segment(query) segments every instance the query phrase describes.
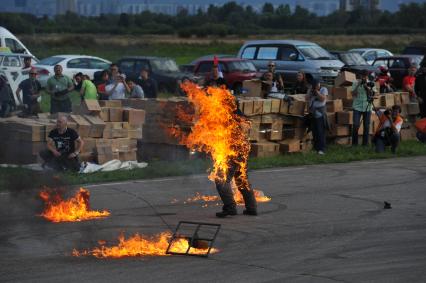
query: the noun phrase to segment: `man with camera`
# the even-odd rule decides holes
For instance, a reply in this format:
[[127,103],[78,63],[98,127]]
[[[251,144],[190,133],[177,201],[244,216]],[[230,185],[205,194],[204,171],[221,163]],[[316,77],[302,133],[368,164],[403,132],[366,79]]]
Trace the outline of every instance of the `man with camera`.
[[64,112],[68,113],[72,112],[72,107],[71,100],[68,94],[74,89],[74,85],[72,81],[69,77],[62,74],[63,69],[61,65],[55,65],[54,70],[55,75],[49,78],[47,82],[46,90],[50,94],[51,98],[51,106],[50,113]]
[[328,93],[327,88],[321,86],[321,83],[317,80],[314,79],[312,82],[312,87],[308,91],[306,96],[306,100],[309,104],[309,111],[310,123],[313,136],[314,148],[318,154],[323,155],[325,151],[326,143],[326,130],[328,127],[328,122],[326,112],[326,100]]
[[369,142],[369,130],[373,100],[374,100],[376,91],[374,81],[369,79],[369,74],[368,70],[363,70],[361,73],[361,79],[354,82],[352,86],[353,106],[353,116],[352,139],[352,145],[357,147],[358,143],[358,133],[360,125],[361,119],[362,118],[364,130],[363,135],[362,145],[367,146]]
[[396,149],[399,144],[400,138],[400,131],[403,123],[403,119],[400,115],[401,107],[395,104],[391,109],[387,109],[386,111],[382,112],[378,111],[379,119],[380,122],[374,137],[375,148],[376,152],[381,153],[385,151],[385,146],[391,146],[391,152],[396,154]]

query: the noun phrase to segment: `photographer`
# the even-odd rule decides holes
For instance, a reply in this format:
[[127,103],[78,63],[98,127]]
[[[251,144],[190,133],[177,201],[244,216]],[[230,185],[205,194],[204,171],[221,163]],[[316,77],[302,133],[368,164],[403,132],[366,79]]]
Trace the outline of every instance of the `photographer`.
[[63,70],[61,65],[55,65],[54,69],[55,75],[49,78],[47,84],[46,90],[50,94],[51,98],[51,106],[50,113],[64,112],[68,113],[72,112],[72,107],[71,100],[68,94],[74,89],[74,85],[72,81],[69,77],[62,74],[62,70]]
[[400,138],[400,131],[403,123],[403,119],[400,115],[401,107],[395,104],[390,110],[388,109],[383,113],[379,111],[378,113],[380,122],[374,137],[375,149],[376,152],[381,153],[385,151],[385,146],[391,146],[392,153],[396,153],[396,149],[399,144]]
[[321,86],[320,82],[316,80],[312,80],[312,87],[308,91],[306,98],[307,103],[308,101],[309,108],[311,127],[313,135],[314,147],[318,154],[323,155],[325,151],[326,143],[326,129],[328,128],[328,124],[326,112],[326,98],[328,94],[327,88]]
[[376,91],[373,80],[369,80],[369,73],[366,69],[361,72],[361,79],[354,82],[352,86],[353,106],[353,116],[352,139],[352,145],[357,147],[358,143],[358,133],[360,125],[361,117],[362,117],[364,129],[362,145],[367,146],[369,142],[369,131],[371,115],[372,106]]
[[113,82],[110,84],[106,85],[105,89],[106,93],[109,97],[109,99],[114,100],[118,100],[127,98],[126,97],[126,91],[130,93],[130,89],[125,80],[125,77],[122,75],[116,75],[114,78]]

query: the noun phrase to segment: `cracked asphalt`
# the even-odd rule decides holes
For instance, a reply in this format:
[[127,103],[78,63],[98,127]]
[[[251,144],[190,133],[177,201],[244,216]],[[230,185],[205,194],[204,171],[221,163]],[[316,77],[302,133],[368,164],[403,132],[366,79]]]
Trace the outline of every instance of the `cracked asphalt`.
[[[215,195],[214,186],[205,175],[137,181],[87,186],[91,193],[91,205],[93,209],[107,209],[112,212],[110,218],[73,223],[50,223],[38,216],[42,208],[35,191],[0,192],[0,282],[293,282],[426,282],[426,157],[417,157],[339,164],[279,168],[248,172],[251,183],[273,199],[269,202],[259,204],[259,216],[244,216],[240,207],[240,215],[226,219],[216,219],[213,214],[221,207],[211,203],[205,208],[201,202],[183,203],[197,192],[207,195]],[[71,257],[73,248],[84,249],[96,246],[98,240],[114,241],[121,231],[130,236],[134,233],[153,234],[166,231],[170,225],[173,229],[180,220],[209,222],[222,224],[215,246],[221,251],[207,258],[176,256],[112,259],[98,259],[91,257]],[[392,203],[392,209],[383,209],[383,201]]]

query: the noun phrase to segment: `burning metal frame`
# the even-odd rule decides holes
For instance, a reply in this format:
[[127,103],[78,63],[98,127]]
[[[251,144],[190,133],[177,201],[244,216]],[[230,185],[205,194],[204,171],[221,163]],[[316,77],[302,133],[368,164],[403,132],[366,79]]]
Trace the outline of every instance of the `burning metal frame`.
[[[195,256],[204,257],[208,257],[221,227],[221,224],[208,223],[198,222],[184,221],[180,221],[177,226],[171,239],[170,240],[169,245],[166,251],[166,254],[177,255]],[[189,243],[188,247],[186,252],[175,252],[171,249],[173,245],[174,241],[179,239],[186,239]],[[190,253],[191,248],[196,247],[198,242],[207,242],[208,246],[205,254],[200,254]],[[206,226],[214,229],[211,237],[198,237],[199,233],[203,232],[202,226]],[[184,225],[188,227],[192,226],[195,228],[190,235],[184,233],[180,233],[181,229]]]

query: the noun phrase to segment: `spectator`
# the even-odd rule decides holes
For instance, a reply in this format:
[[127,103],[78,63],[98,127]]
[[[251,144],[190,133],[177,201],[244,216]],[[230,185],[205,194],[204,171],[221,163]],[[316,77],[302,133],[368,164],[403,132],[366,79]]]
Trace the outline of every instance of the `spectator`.
[[426,118],[426,59],[424,59],[421,64],[421,68],[416,76],[415,85],[415,92],[417,96],[420,108],[420,115],[422,118]]
[[417,71],[417,66],[414,64],[413,64],[409,67],[408,71],[408,75],[403,78],[403,91],[405,91],[409,93],[411,103],[412,102],[416,102],[415,84],[416,78],[415,76]]
[[[38,98],[40,97],[41,86],[39,81],[37,79],[37,72],[33,67],[29,73],[29,78],[22,81],[19,85],[16,91],[16,95],[21,104],[23,104],[25,108],[24,113],[27,115],[36,115],[40,110],[38,102]],[[22,101],[20,94],[22,90]]]
[[306,100],[308,103],[311,122],[311,127],[313,135],[314,149],[321,155],[325,154],[326,140],[326,129],[328,128],[328,124],[326,112],[326,100],[328,93],[327,88],[321,86],[320,82],[316,80],[312,80],[312,87],[308,91],[306,96]]
[[153,79],[149,77],[149,70],[145,69],[142,69],[141,72],[140,76],[138,79],[137,84],[141,86],[144,92],[145,99],[146,98],[157,98],[158,86],[157,82]]
[[420,142],[425,143],[426,143],[426,118],[423,118],[416,121],[415,126],[417,130],[416,136]]
[[273,80],[273,76],[272,72],[266,71],[262,76],[262,91],[266,93],[266,95],[265,96],[270,93],[277,93],[278,91],[278,89],[277,82]]
[[352,139],[352,145],[357,147],[358,143],[358,133],[362,116],[364,129],[363,136],[362,145],[367,146],[369,142],[369,131],[371,115],[372,105],[372,99],[374,95],[375,88],[369,88],[367,84],[369,83],[368,77],[369,73],[366,69],[361,72],[361,79],[354,82],[352,86],[353,104],[352,103],[353,111],[353,116]]
[[126,91],[128,87],[123,76],[119,75],[116,75],[115,78],[112,83],[106,85],[105,90],[110,99],[114,100],[125,99],[126,97]]
[[23,63],[24,63],[23,65],[23,69],[31,69],[32,67],[32,58],[30,57],[25,57]]
[[380,93],[389,93],[394,91],[391,85],[392,79],[392,78],[389,72],[388,73],[388,68],[385,66],[380,66],[379,71],[380,69],[380,72],[378,76],[376,77],[376,81],[378,81],[380,86]]
[[399,105],[394,105],[391,110],[387,110],[383,112],[379,111],[379,120],[380,122],[374,137],[375,148],[376,152],[380,153],[385,151],[385,146],[391,146],[391,152],[396,154],[396,149],[399,144],[400,138],[400,131],[403,123],[403,119],[400,115],[401,109]]
[[212,70],[209,78],[207,80],[206,78],[205,87],[219,87],[223,85],[226,86],[226,80],[221,76],[220,75],[219,69],[217,65],[212,66]]
[[74,83],[74,88],[76,91],[80,91],[82,86],[83,78],[83,73],[80,72],[76,74],[73,79]]
[[68,77],[62,74],[62,70],[63,70],[61,65],[56,65],[54,68],[55,75],[48,79],[47,84],[46,91],[50,94],[51,98],[50,102],[51,106],[50,112],[53,114],[59,112],[64,112],[68,113],[72,112],[72,107],[71,100],[69,94],[74,88],[72,80]]
[[51,131],[48,136],[47,149],[40,151],[40,157],[44,160],[43,167],[47,166],[58,171],[63,171],[67,170],[78,171],[80,168],[79,155],[83,147],[84,143],[75,130],[67,127],[67,119],[64,115],[57,118],[57,128]]
[[114,63],[110,65],[110,74],[109,78],[110,82],[108,83],[112,84],[116,78],[120,76],[124,78],[125,80],[126,76],[120,72],[118,66]]
[[307,94],[309,87],[309,85],[307,81],[305,73],[301,71],[300,70],[297,74],[296,81],[292,91],[293,94]]
[[[281,75],[275,72],[276,64],[272,61],[271,60],[268,64],[268,71],[264,73],[264,75],[268,72],[272,73],[273,79],[271,80],[275,83],[279,93],[284,91],[284,84],[283,79]],[[263,75],[262,80],[265,81],[266,81],[266,79]]]
[[109,82],[110,81],[109,78],[110,78],[109,73],[107,70],[103,70],[101,74],[101,80],[97,85],[97,91],[99,95],[99,100],[109,100],[109,96],[106,91],[106,86]]
[[80,91],[81,100],[97,100],[97,96],[98,96],[96,87],[90,79],[88,75],[82,75],[82,83]]
[[144,93],[142,87],[136,84],[133,80],[129,79],[126,79],[127,84],[129,88],[130,98],[144,98]]
[[0,117],[4,118],[9,116],[12,106],[12,100],[11,96],[9,92],[9,86],[8,86],[6,78],[4,78],[1,74],[0,77],[0,104],[1,106]]

